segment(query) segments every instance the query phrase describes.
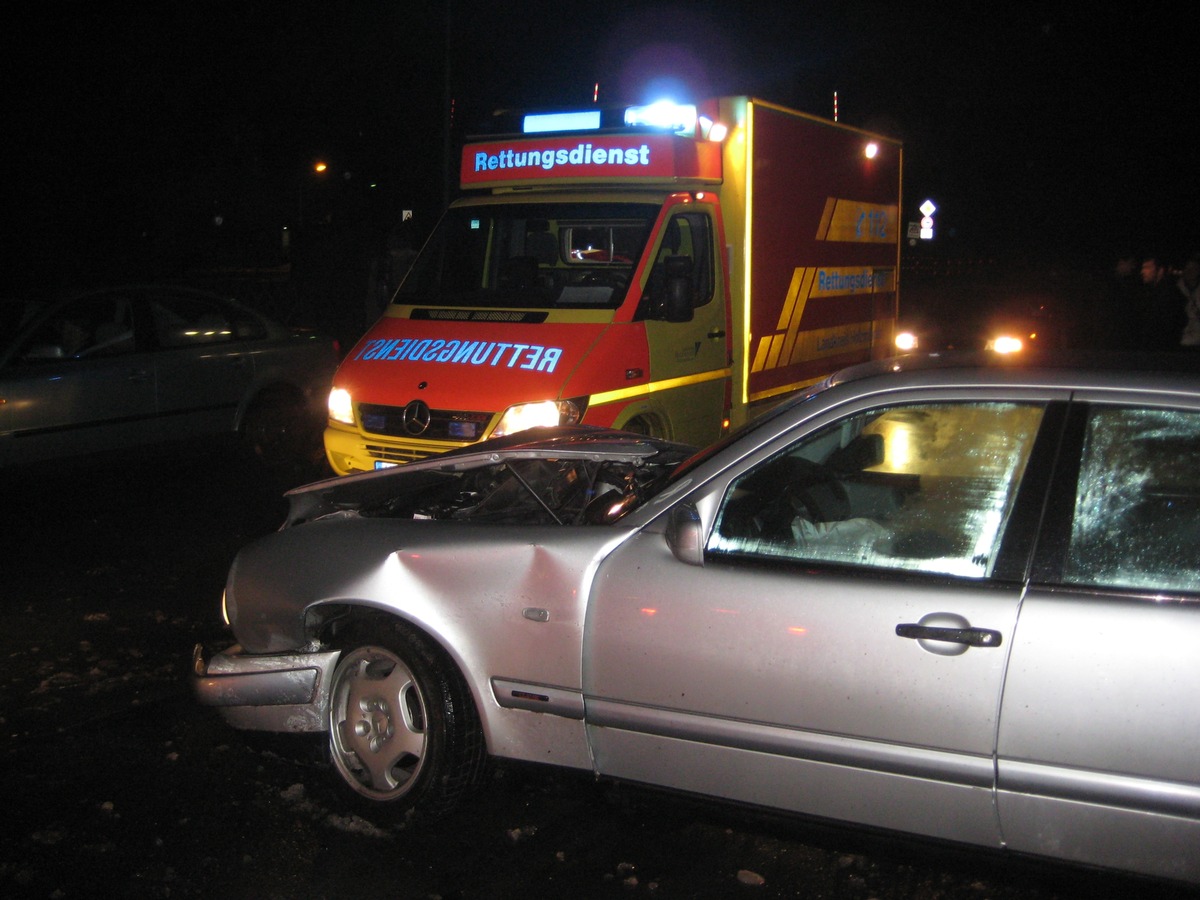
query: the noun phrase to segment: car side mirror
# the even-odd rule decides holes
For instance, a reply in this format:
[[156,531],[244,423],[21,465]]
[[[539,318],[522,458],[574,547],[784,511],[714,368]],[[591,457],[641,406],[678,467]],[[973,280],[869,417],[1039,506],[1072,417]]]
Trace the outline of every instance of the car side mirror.
[[699,514],[695,507],[689,504],[680,504],[673,508],[668,515],[665,539],[673,554],[678,560],[689,565],[703,566],[704,538],[702,524]]

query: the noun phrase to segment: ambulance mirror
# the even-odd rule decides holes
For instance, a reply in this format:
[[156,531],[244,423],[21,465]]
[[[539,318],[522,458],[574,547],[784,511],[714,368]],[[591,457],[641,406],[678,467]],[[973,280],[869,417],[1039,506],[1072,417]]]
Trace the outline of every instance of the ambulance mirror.
[[693,289],[693,260],[688,256],[673,256],[664,260],[666,278],[663,317],[667,322],[687,322],[693,320],[694,312],[692,303]]

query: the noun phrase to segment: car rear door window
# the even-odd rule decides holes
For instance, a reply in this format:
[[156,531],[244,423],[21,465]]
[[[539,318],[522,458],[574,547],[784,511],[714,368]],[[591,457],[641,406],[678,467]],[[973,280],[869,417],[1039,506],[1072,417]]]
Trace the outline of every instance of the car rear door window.
[[1200,591],[1200,453],[1200,412],[1095,406],[1090,410],[1084,439],[1069,546],[1065,558],[1063,578],[1067,583],[1163,591]]
[[162,348],[189,347],[200,345],[229,342],[235,339],[236,329],[225,310],[214,300],[182,294],[160,294],[152,297],[150,305],[154,319],[158,342]]
[[711,554],[779,558],[935,573],[980,579],[989,577],[1045,409],[1041,404],[1013,403],[943,402],[880,408],[852,416],[807,437],[732,482],[706,550]]

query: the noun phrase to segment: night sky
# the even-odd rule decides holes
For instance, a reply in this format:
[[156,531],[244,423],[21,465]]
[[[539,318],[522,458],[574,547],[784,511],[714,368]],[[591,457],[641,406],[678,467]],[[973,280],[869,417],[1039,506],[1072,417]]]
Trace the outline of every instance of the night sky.
[[7,167],[2,197],[16,255],[9,276],[59,259],[187,228],[220,214],[234,221],[270,207],[279,218],[301,214],[313,160],[329,161],[328,178],[374,192],[376,217],[411,207],[430,225],[444,201],[446,99],[453,101],[453,140],[481,131],[494,109],[590,105],[596,82],[603,102],[643,102],[671,82],[680,100],[740,92],[829,117],[838,91],[840,121],[897,137],[906,145],[905,220],[927,196],[939,206],[937,252],[1107,267],[1118,248],[1155,249],[1178,258],[1200,246],[1200,178],[1197,174],[1200,61],[1191,27],[1149,19],[1142,5],[1103,10],[1064,4],[987,4],[988,11],[963,13],[964,4],[835,3],[627,2],[570,3],[560,0],[415,2],[224,2],[142,4],[50,1],[8,27],[3,41]]

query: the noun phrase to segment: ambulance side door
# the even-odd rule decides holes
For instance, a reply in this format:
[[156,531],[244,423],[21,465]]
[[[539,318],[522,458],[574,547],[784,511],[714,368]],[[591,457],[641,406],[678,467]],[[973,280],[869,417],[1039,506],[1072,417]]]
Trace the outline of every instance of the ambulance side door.
[[[719,437],[730,371],[729,328],[723,276],[720,264],[716,210],[693,204],[675,210],[662,230],[644,292],[644,309],[650,310],[645,323],[651,363],[651,382],[665,388],[654,392],[655,413],[669,421],[667,437],[702,447]],[[687,321],[666,321],[660,311],[665,308],[665,293],[671,289],[671,279],[686,278],[691,300],[691,318]]]

